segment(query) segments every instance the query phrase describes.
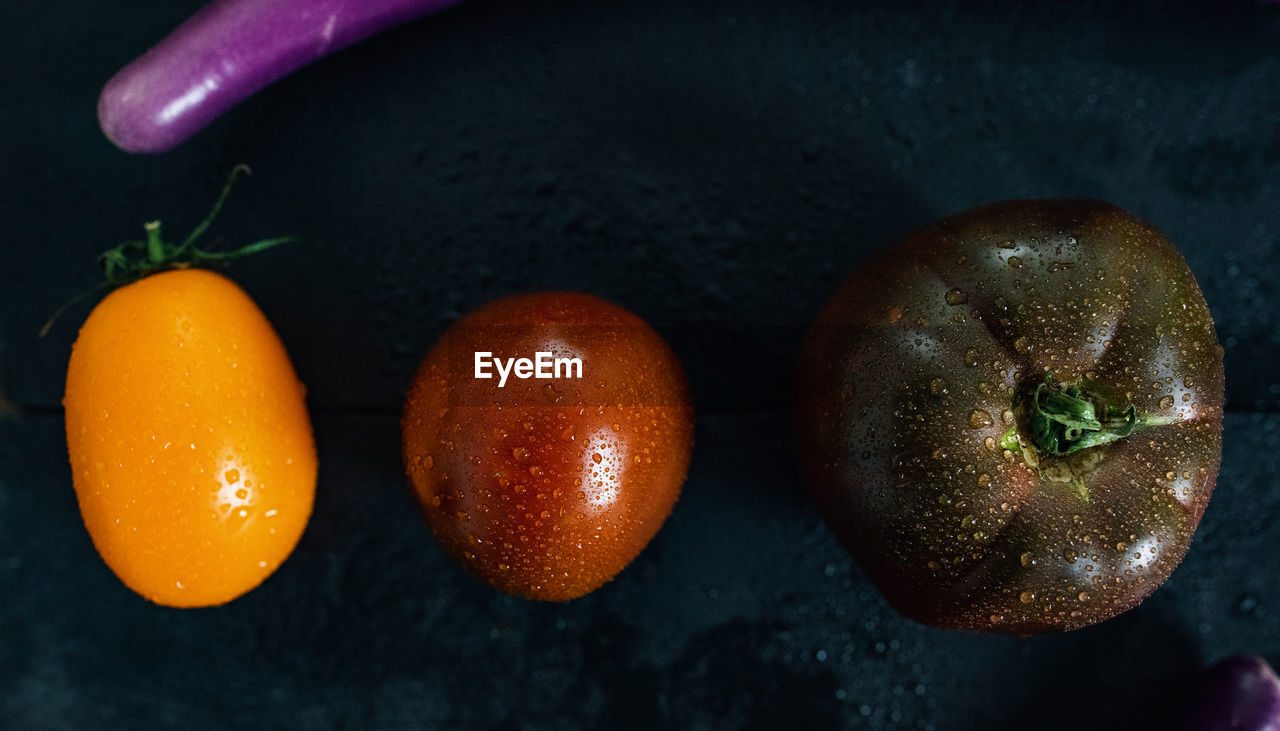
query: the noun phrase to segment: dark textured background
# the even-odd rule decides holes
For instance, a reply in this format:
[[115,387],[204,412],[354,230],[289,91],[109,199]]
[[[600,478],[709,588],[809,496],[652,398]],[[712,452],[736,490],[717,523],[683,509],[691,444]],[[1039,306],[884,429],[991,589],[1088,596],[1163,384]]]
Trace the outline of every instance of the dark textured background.
[[[118,152],[98,133],[93,104],[105,79],[197,8],[201,0],[65,0],[0,8],[0,200],[7,215],[0,237],[0,727],[647,728],[849,727],[1134,729],[1157,719],[1205,663],[1242,651],[1280,661],[1280,601],[1275,554],[1280,532],[1275,456],[1280,450],[1280,278],[1280,7],[1243,2],[866,2],[475,0],[315,64],[258,96],[173,153],[143,159]],[[854,264],[905,230],[987,200],[1038,196],[1102,197],[1158,224],[1180,245],[1205,292],[1226,350],[1229,404],[1220,484],[1187,560],[1164,587],[1138,609],[1095,628],[1036,640],[974,636],[917,627],[889,610],[829,534],[795,483],[785,422],[793,353],[803,327]],[[74,308],[46,340],[34,336],[46,316],[97,277],[92,257],[159,216],[178,234],[201,217],[232,164],[252,164],[217,229],[230,244],[291,231],[312,239],[235,265],[233,273],[275,323],[309,389],[322,463],[315,514],[294,556],[258,590],[224,608],[183,612],[153,606],[126,590],[97,557],[76,512],[58,406],[70,343],[89,306]],[[632,308],[667,336],[687,365],[699,405],[698,446],[682,499],[664,529],[636,562],[602,590],[562,606],[502,597],[451,564],[433,541],[401,476],[396,413],[415,362],[459,314],[508,292],[551,288],[585,290]]]

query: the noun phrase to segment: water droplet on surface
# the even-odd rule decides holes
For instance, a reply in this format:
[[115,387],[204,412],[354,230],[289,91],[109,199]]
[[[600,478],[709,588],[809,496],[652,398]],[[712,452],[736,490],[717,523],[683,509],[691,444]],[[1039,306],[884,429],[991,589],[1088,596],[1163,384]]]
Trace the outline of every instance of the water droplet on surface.
[[1033,561],[1032,554],[1029,552],[1023,552],[1020,557],[1020,562],[1023,567],[1028,567],[1032,565]]
[[956,306],[966,304],[969,299],[966,293],[957,288],[953,288],[945,294],[945,300],[948,305]]
[[224,477],[225,480],[228,485],[233,485],[239,482],[240,478],[240,472],[236,469],[230,469],[225,472]]
[[514,459],[521,462],[527,460],[529,456],[529,452],[526,448],[520,447],[516,447],[512,452]]
[[1174,404],[1175,399],[1171,396],[1167,395],[1159,400],[1158,405],[1160,409],[1167,409],[1171,408]]
[[1033,593],[1029,591],[1025,591],[1020,594],[1020,599],[1021,603],[1028,604],[1032,602],[1035,598]]
[[1014,241],[1010,239],[1001,241],[997,245],[998,247],[1004,249],[1013,249],[1017,247]]
[[933,379],[930,383],[930,391],[935,395],[942,395],[946,393],[947,389],[945,381],[939,378],[940,379]]
[[1252,594],[1244,594],[1239,599],[1236,606],[1236,610],[1241,614],[1246,615],[1261,614],[1260,609],[1259,602],[1256,596]]
[[1009,266],[1015,268],[1020,268],[1023,262],[1021,258],[1016,256],[1010,256],[1007,261]]

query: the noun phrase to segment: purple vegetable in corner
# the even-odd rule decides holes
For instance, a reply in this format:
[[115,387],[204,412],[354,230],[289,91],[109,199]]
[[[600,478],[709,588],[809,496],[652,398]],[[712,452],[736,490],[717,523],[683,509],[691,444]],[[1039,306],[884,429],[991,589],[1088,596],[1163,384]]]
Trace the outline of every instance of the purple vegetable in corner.
[[459,2],[455,0],[216,0],[186,21],[156,46],[118,72],[105,86],[98,102],[98,116],[105,135],[121,149],[136,153],[165,152],[187,139],[230,108],[272,82],[309,63],[388,28]]
[[1175,727],[1184,731],[1280,731],[1280,680],[1273,669],[1262,658],[1241,656],[1226,659],[1206,671],[1199,680],[1196,698],[1176,720]]

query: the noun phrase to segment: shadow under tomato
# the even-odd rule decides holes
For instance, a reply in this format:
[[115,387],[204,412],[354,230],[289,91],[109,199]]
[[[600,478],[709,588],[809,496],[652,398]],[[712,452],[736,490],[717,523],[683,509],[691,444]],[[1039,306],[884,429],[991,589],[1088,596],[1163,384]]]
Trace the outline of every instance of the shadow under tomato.
[[1200,650],[1194,637],[1173,617],[1168,617],[1159,607],[1141,607],[1102,624],[1060,636],[1030,642],[1051,643],[1069,648],[1059,655],[1054,667],[1035,675],[1030,686],[1025,685],[1027,678],[1010,679],[1011,687],[1017,687],[1019,702],[1008,715],[1006,728],[1079,729],[1134,729],[1155,728],[1184,697],[1177,694],[1180,681],[1200,667]]

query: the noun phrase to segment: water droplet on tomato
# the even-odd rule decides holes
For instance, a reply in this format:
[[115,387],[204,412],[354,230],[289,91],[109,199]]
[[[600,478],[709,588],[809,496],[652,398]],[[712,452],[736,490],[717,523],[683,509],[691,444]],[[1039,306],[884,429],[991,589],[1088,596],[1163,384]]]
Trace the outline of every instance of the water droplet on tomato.
[[969,423],[972,428],[980,428],[992,426],[993,422],[991,415],[987,412],[983,410],[973,410],[969,416]]

